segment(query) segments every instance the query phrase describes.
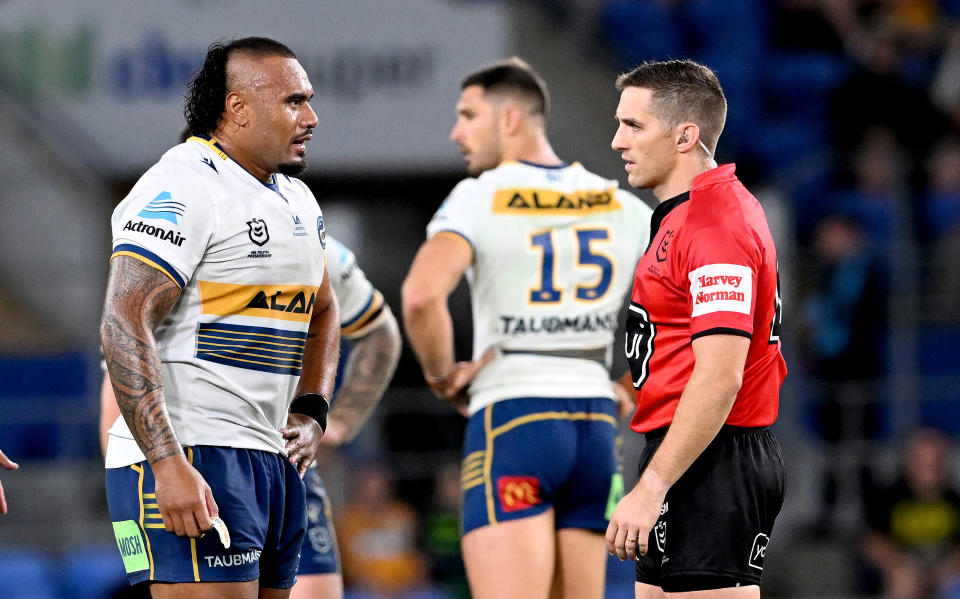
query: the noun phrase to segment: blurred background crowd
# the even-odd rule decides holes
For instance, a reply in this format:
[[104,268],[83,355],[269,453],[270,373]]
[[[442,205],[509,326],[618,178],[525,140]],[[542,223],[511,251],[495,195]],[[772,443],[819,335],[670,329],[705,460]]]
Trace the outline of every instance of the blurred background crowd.
[[[183,86],[215,38],[266,34],[297,51],[313,82],[320,125],[309,147],[310,170],[304,175],[322,206],[329,231],[353,250],[369,278],[398,313],[400,285],[431,215],[464,171],[448,134],[462,75],[486,62],[517,53],[543,74],[554,98],[548,130],[560,156],[627,185],[619,158],[608,146],[614,130],[615,75],[647,59],[692,58],[716,70],[731,105],[717,160],[737,163],[739,176],[764,204],[778,246],[784,293],[784,349],[790,371],[782,392],[778,433],[787,454],[788,498],[767,555],[766,597],[835,597],[960,598],[960,499],[957,437],[960,433],[960,0],[429,0],[284,3],[282,8],[222,0],[177,0],[160,9],[125,2],[0,1],[0,365],[0,447],[22,470],[1,475],[11,512],[0,519],[0,597],[106,597],[122,574],[105,505],[96,423],[100,374],[96,332],[110,247],[109,214],[139,175],[178,139]],[[464,420],[426,390],[412,353],[406,347],[396,377],[371,422],[355,442],[323,457],[320,466],[335,506],[345,578],[352,597],[467,597],[458,550],[459,449]],[[452,298],[459,357],[470,354],[470,304],[463,288]],[[610,561],[608,597],[632,597],[631,568]],[[625,464],[635,464],[643,439],[624,428]]]

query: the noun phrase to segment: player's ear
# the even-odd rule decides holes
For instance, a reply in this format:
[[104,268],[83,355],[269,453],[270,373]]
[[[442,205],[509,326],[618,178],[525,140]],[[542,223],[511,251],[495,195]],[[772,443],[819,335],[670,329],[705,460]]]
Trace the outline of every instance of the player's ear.
[[247,125],[248,120],[247,109],[243,95],[236,91],[228,92],[225,100],[224,119],[239,127],[243,127]]
[[523,121],[524,115],[521,109],[513,103],[506,103],[500,111],[500,122],[502,133],[509,136],[517,134],[523,126]]

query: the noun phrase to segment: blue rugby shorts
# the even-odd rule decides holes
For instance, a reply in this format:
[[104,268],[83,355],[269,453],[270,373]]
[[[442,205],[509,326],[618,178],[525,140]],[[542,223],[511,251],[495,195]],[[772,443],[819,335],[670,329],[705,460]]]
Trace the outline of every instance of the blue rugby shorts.
[[338,551],[333,523],[332,508],[321,477],[316,468],[310,468],[304,477],[306,489],[306,505],[307,529],[301,552],[299,575],[326,574],[340,574]]
[[525,397],[499,401],[482,409],[471,416],[466,429],[461,474],[463,501],[462,533],[500,522],[535,516],[554,508],[556,528],[578,528],[596,531],[606,530],[610,512],[622,495],[622,475],[616,452],[619,427],[615,403],[608,398],[543,398]]
[[234,582],[259,580],[261,588],[291,588],[295,582],[306,517],[304,485],[295,468],[282,455],[256,450],[205,446],[185,447],[187,458],[209,484],[219,509],[219,515],[228,527],[232,544],[228,549],[224,548],[216,532],[212,531],[199,539],[178,536],[165,530],[157,505],[154,477],[149,464],[145,461],[125,467],[108,469],[106,475],[107,499],[117,541],[129,582],[157,581],[173,583],[190,582]]

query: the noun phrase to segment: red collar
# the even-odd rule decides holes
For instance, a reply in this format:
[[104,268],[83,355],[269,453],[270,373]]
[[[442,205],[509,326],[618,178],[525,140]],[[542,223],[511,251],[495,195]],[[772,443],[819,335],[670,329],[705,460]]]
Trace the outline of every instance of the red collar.
[[732,181],[736,179],[735,172],[736,165],[733,162],[728,164],[724,164],[706,171],[696,176],[692,184],[692,189],[697,189],[719,183]]

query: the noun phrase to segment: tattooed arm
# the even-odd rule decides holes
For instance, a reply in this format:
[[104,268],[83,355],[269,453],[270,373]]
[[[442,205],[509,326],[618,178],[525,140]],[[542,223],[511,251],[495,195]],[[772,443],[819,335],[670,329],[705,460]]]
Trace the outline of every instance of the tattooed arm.
[[163,393],[163,383],[154,331],[180,298],[180,288],[162,272],[134,258],[120,255],[111,261],[100,333],[103,352],[119,409],[130,430],[150,464],[155,478],[157,501],[166,530],[184,536],[197,537],[211,528],[210,517],[219,513],[210,489],[199,473],[187,461],[169,419]]
[[335,403],[328,416],[328,426],[322,441],[324,445],[339,446],[353,439],[380,399],[391,379],[400,355],[401,339],[398,325],[388,306],[384,306],[384,313],[379,317],[381,321],[365,335],[355,340],[344,370],[342,385],[337,394]]

